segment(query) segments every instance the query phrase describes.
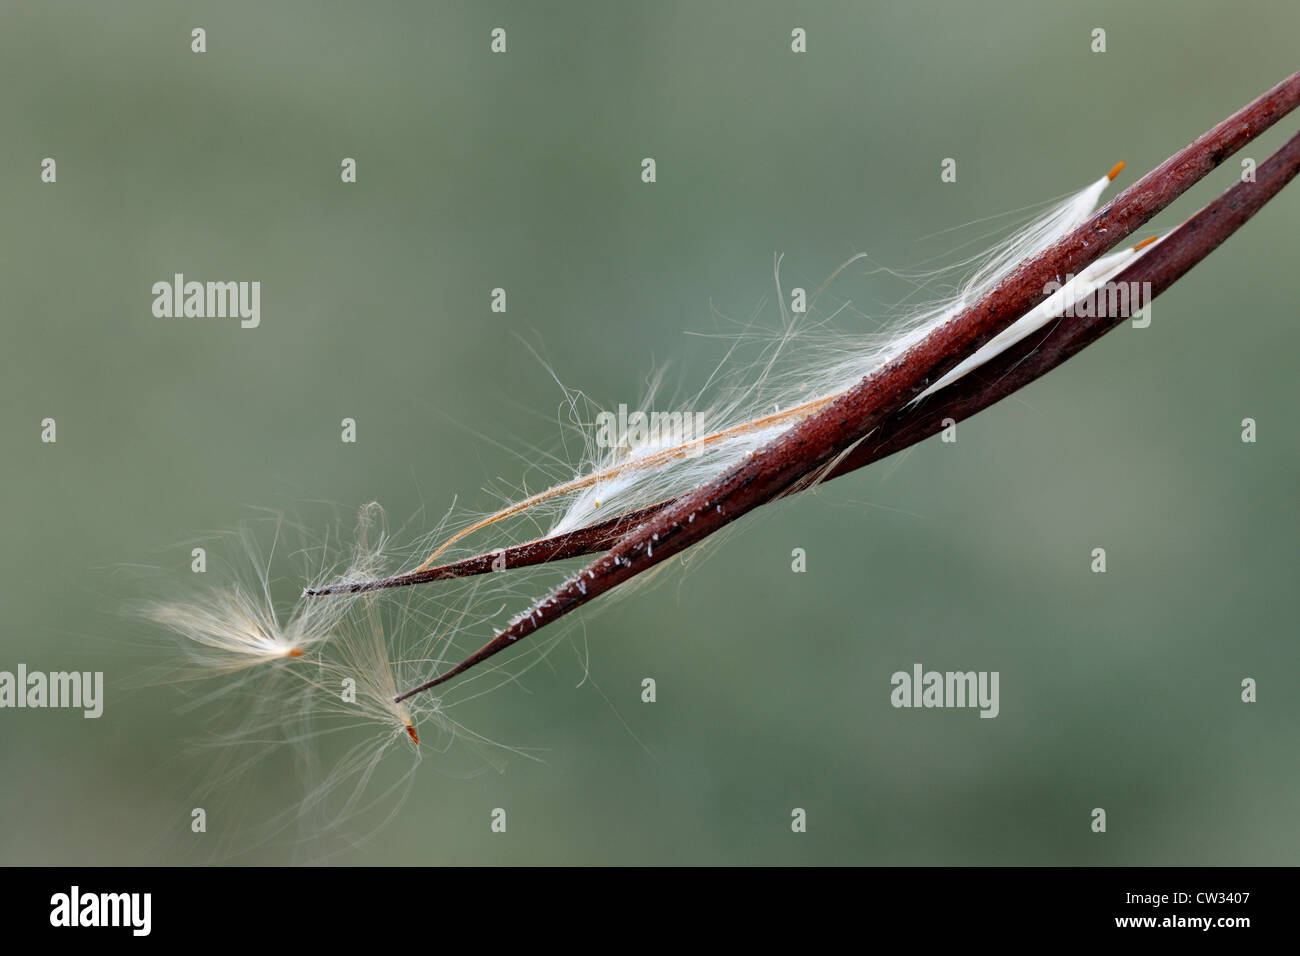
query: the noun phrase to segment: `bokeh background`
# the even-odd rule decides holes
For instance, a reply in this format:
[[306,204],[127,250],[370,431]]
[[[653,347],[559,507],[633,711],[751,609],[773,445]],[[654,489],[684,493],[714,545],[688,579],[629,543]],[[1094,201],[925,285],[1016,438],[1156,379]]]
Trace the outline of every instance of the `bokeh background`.
[[[101,720],[66,711],[0,711],[0,863],[192,863],[212,859],[178,784],[203,769],[189,744],[208,730],[173,687],[125,689],[158,647],[122,609],[138,565],[187,572],[192,537],[239,523],[254,509],[381,501],[395,518],[494,505],[485,485],[520,479],[529,446],[558,451],[558,387],[518,334],[603,408],[636,402],[651,364],[671,359],[676,383],[699,385],[720,351],[688,334],[772,306],[772,253],[784,251],[783,283],[814,287],[855,251],[904,269],[971,237],[933,233],[1060,195],[1127,159],[1126,183],[1295,69],[1300,6],[1276,2],[543,3],[223,3],[6,3],[0,6],[0,256],[4,265],[0,668],[105,670],[111,689]],[[1296,477],[1300,463],[1295,424],[1300,187],[1294,186],[1156,304],[1151,329],[1122,329],[1019,396],[961,425],[955,446],[933,442],[754,518],[675,579],[581,616],[591,680],[571,652],[456,711],[469,728],[541,753],[465,780],[424,759],[391,825],[331,861],[350,863],[1288,864],[1297,862]],[[918,661],[928,668],[1000,671],[1002,715],[891,709],[889,675]],[[262,281],[262,325],[152,317],[150,285],[173,275]],[[301,788],[291,763],[275,763],[238,788],[250,821],[283,811]],[[884,277],[850,274],[839,289],[867,314],[889,305]],[[1159,221],[1171,226],[1236,179],[1235,157]],[[238,862],[310,861],[314,850],[271,839]],[[1298,126],[1292,116],[1242,153],[1261,161]],[[507,28],[509,53],[489,55],[489,30]],[[358,159],[359,182],[339,183],[341,157]],[[1089,573],[1091,548],[1107,548],[1109,573]],[[493,807],[508,808],[508,834],[488,832]],[[1243,677],[1259,679],[1259,703],[1238,701]],[[508,314],[488,311],[494,286],[509,289]],[[657,678],[658,703],[639,702],[641,677]],[[39,443],[43,417],[58,419],[57,445]],[[339,442],[342,417],[358,420],[358,444]],[[809,53],[790,53],[791,28],[808,30]],[[1108,833],[1089,832],[1091,808],[1107,808]],[[38,181],[43,157],[57,158],[57,185]],[[943,157],[958,159],[957,183],[938,182]],[[1258,443],[1240,442],[1241,418],[1258,419]],[[657,158],[658,184],[639,182],[645,155]],[[791,548],[807,549],[808,573],[790,573]],[[790,832],[791,807],[807,809],[808,833]],[[208,53],[189,52],[194,26],[207,29]],[[1092,28],[1107,30],[1107,53],[1089,51]]]

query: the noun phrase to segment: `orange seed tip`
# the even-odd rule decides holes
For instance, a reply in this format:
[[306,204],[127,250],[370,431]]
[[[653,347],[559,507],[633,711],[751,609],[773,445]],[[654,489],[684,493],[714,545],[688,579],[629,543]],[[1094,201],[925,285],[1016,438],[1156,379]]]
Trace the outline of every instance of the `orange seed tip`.
[[1114,165],[1107,175],[1108,181],[1114,181],[1115,179],[1126,166],[1126,161],[1121,161]]

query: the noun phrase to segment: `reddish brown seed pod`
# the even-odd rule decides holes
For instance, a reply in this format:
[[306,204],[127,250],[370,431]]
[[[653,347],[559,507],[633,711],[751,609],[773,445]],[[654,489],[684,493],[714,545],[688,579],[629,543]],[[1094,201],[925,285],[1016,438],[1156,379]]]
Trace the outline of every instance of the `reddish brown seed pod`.
[[[398,701],[443,683],[620,584],[694,544],[753,509],[792,492],[816,475],[848,465],[918,393],[1045,298],[1048,279],[1082,269],[1120,242],[1248,142],[1300,104],[1300,73],[1296,73],[1171,157],[1078,228],[1012,272],[996,288],[893,363],[869,376],[830,406],[796,426],[720,478],[666,505],[625,536],[606,554],[512,622],[506,629],[455,667],[396,697]],[[1264,165],[1256,182],[1238,184],[1174,232],[1166,242],[1125,271],[1122,281],[1141,275],[1156,296],[1222,242],[1295,175],[1300,162],[1300,140],[1295,138]],[[1057,365],[1106,330],[1089,329],[1092,339],[1079,337],[1059,351]],[[1080,333],[1078,322],[1064,326],[1071,335]],[[1043,373],[1041,350],[1036,367]]]

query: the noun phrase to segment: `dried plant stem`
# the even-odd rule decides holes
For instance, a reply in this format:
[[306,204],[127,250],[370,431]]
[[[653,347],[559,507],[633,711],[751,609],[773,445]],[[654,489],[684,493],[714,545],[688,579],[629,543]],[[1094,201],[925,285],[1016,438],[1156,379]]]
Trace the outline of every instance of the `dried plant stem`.
[[[906,411],[907,402],[1046,297],[1047,284],[1077,272],[1122,241],[1218,165],[1300,103],[1300,76],[1298,72],[1180,151],[1054,245],[1016,269],[991,292],[895,361],[869,376],[822,411],[805,420],[717,480],[658,509],[603,556],[542,601],[455,668],[400,695],[399,700],[442,683],[636,575],[691,546],[752,509],[782,496],[825,468],[833,475],[860,465],[854,455],[881,457],[858,444]],[[1213,250],[1295,175],[1300,153],[1295,137],[1259,170],[1255,183],[1239,183],[1127,269],[1115,281],[1148,281],[1157,295]],[[1120,315],[1060,345],[1060,363],[1127,316]],[[977,376],[983,381],[1006,362],[1002,355]],[[1027,370],[1046,371],[1041,359]],[[1058,323],[1057,330],[1075,328],[1073,323]],[[1025,342],[1013,351],[1024,358]],[[882,448],[878,436],[870,448]]]
[[375,580],[330,585],[304,590],[304,596],[320,596],[336,594],[353,594],[400,587],[436,581],[457,579],[502,570],[533,566],[606,551],[651,515],[673,503],[677,499],[670,499],[644,508],[622,514],[595,525],[481,554],[443,565]]

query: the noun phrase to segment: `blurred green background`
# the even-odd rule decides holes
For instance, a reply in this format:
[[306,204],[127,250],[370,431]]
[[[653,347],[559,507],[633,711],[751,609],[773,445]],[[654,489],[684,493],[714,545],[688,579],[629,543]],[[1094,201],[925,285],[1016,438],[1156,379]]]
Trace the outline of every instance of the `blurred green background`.
[[[380,500],[393,518],[496,503],[482,487],[524,475],[516,450],[558,447],[556,383],[512,332],[540,346],[558,376],[607,408],[636,403],[651,361],[673,360],[688,390],[721,354],[683,332],[712,329],[711,309],[743,319],[772,298],[771,254],[784,251],[783,283],[813,288],[856,250],[903,269],[970,236],[918,238],[1074,190],[1126,158],[1126,184],[1294,69],[1300,6],[1276,2],[947,3],[6,3],[0,7],[0,257],[4,262],[2,668],[104,670],[112,687],[101,720],[70,712],[0,711],[0,863],[195,863],[228,820],[194,837],[181,782],[202,769],[186,746],[207,729],[172,688],[116,689],[155,660],[140,625],[118,612],[132,595],[128,565],[188,568],[190,537],[236,524],[252,507]],[[426,757],[398,816],[365,845],[330,858],[345,863],[1289,864],[1297,862],[1296,478],[1300,457],[1294,425],[1300,187],[1294,186],[1155,305],[1151,329],[1123,328],[1019,396],[961,426],[955,446],[932,442],[754,518],[671,582],[581,613],[592,681],[570,652],[455,713],[472,730],[543,752],[467,781],[446,776]],[[888,676],[919,661],[929,669],[1001,671],[1001,715],[892,709]],[[262,324],[154,318],[150,286],[173,275],[262,281]],[[296,784],[287,776],[241,794],[250,821],[281,811]],[[1236,179],[1238,156],[1158,221],[1171,226]],[[872,313],[897,290],[857,274],[838,290]],[[1298,127],[1292,116],[1242,153],[1261,161]],[[240,862],[300,861],[301,849],[273,839]],[[489,55],[489,30],[507,28],[509,53]],[[1259,704],[1238,701],[1243,677],[1260,680]],[[1089,573],[1091,548],[1107,548],[1109,573]],[[508,834],[488,832],[493,807],[509,810]],[[494,286],[509,289],[508,314],[488,311]],[[358,183],[339,183],[342,157],[358,159]],[[658,183],[639,182],[641,157],[657,158]],[[43,417],[58,419],[57,445],[39,443]],[[358,444],[339,442],[342,417],[358,420]],[[658,680],[658,703],[639,702],[642,676]],[[1091,808],[1107,808],[1108,833],[1089,832]],[[943,157],[958,159],[957,183],[938,182]],[[791,28],[807,30],[809,53],[790,53]],[[808,573],[790,573],[791,548],[807,549]],[[791,807],[807,809],[808,833],[790,832]],[[1259,421],[1257,445],[1238,439],[1246,416]],[[38,180],[45,156],[57,159],[58,184]],[[207,54],[189,52],[194,26],[207,29]],[[1092,28],[1107,30],[1107,53],[1089,52]]]

